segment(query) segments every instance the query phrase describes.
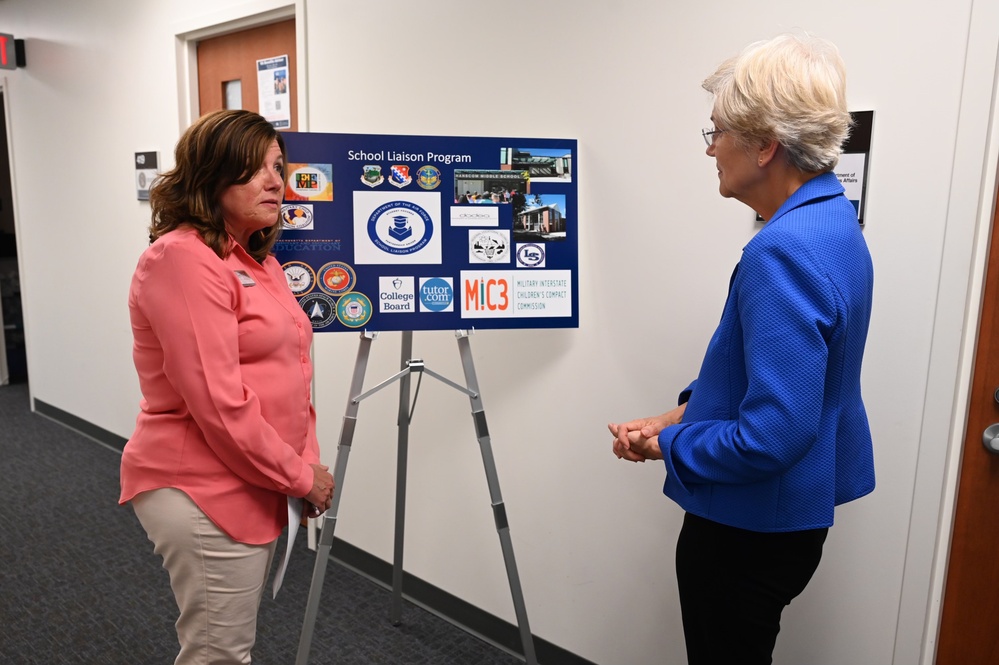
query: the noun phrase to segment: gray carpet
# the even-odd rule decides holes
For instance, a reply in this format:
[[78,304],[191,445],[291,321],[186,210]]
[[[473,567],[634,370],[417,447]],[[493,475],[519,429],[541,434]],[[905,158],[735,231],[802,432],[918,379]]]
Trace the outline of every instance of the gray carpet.
[[[173,625],[176,611],[168,578],[130,507],[117,506],[120,453],[30,411],[26,384],[0,387],[0,664],[169,665],[178,650]],[[394,627],[387,621],[391,592],[331,561],[327,569],[310,662],[315,665],[342,664],[514,665],[523,661],[414,606],[405,603],[402,626]],[[278,600],[265,597],[261,607],[254,664],[287,665],[294,663],[315,556],[307,547],[302,532]],[[277,551],[285,547],[283,535]]]

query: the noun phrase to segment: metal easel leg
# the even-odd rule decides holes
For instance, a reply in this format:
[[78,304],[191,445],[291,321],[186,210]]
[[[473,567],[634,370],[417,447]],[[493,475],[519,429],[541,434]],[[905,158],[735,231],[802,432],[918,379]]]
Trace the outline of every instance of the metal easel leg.
[[473,419],[485,469],[496,526],[500,540],[525,657],[527,665],[537,665],[533,639],[530,629],[523,595],[514,555],[505,508],[502,498],[486,420],[476,376],[467,331],[457,331],[457,342],[471,402]]
[[458,330],[456,334],[467,386],[462,386],[425,367],[422,360],[412,358],[412,332],[403,332],[402,360],[403,370],[361,394],[371,342],[378,333],[363,332],[350,389],[350,397],[342,426],[334,474],[336,488],[331,507],[327,512],[320,535],[314,571],[295,665],[307,665],[326,567],[329,558],[350,448],[356,425],[358,408],[361,401],[395,381],[401,380],[399,407],[399,441],[397,475],[396,522],[393,576],[393,595],[390,619],[395,626],[401,622],[402,587],[403,569],[402,565],[409,425],[412,414],[410,403],[410,375],[414,372],[427,374],[468,395],[472,406],[472,415],[485,469],[496,526],[500,540],[527,665],[538,665],[511,541],[505,508],[501,494],[487,426],[474,368],[467,331]]
[[345,473],[355,429],[360,400],[358,396],[362,387],[372,341],[376,333],[361,333],[361,338],[350,388],[348,403],[342,425],[334,471],[335,489],[330,509],[325,514],[316,553],[315,565],[306,608],[295,665],[307,665],[327,565],[329,558],[337,518],[338,508],[344,485]]
[[[395,517],[395,530],[393,576],[393,591],[390,609],[390,622],[395,626],[401,625],[402,601],[403,561],[408,447],[410,416],[410,397],[411,371],[400,378],[400,387],[398,421],[398,442]],[[409,362],[412,358],[413,336],[412,331],[404,331],[402,335],[401,356],[401,368],[406,369],[410,366]]]

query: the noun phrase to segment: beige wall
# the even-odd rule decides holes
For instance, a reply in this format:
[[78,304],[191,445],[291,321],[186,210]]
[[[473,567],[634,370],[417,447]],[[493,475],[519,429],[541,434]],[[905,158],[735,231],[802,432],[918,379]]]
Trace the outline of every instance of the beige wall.
[[[851,108],[876,110],[866,232],[877,270],[876,305],[863,381],[876,440],[877,493],[839,511],[817,579],[788,612],[776,655],[777,664],[915,663],[934,632],[936,521],[947,518],[947,462],[960,418],[968,311],[975,312],[979,203],[990,194],[998,150],[989,139],[999,25],[996,0],[949,3],[846,0],[833,6],[782,0],[760,5],[711,0],[696,5],[642,0],[603,3],[557,0],[502,5],[445,0],[435,3],[296,1],[304,57],[303,128],[331,132],[576,138],[579,142],[580,329],[478,332],[471,339],[532,626],[537,635],[603,665],[684,661],[671,557],[681,513],[661,496],[662,467],[620,464],[610,454],[606,422],[664,410],[693,375],[720,311],[731,268],[755,228],[751,211],[718,197],[715,171],[698,134],[711,110],[699,83],[717,63],[750,41],[800,26],[837,41],[848,65]],[[0,25],[26,42],[29,67],[0,77],[9,105],[33,396],[124,437],[129,434],[138,399],[125,301],[131,271],[146,242],[147,205],[134,200],[132,153],[156,149],[167,164],[189,105],[178,91],[179,36],[284,6],[272,0],[176,0],[158,3],[3,0]],[[513,614],[466,397],[427,380],[413,421],[406,570],[511,622]],[[391,559],[396,399],[386,390],[362,405],[336,534],[383,559]],[[324,335],[316,343],[317,401],[325,456],[331,463],[358,338]],[[416,352],[432,369],[457,380],[462,372],[450,333],[417,333]],[[396,372],[400,336],[384,333],[374,344],[368,384]],[[487,87],[467,85],[492,60],[518,58],[520,73]],[[651,165],[656,176],[637,181],[623,163]],[[524,108],[541,91],[546,104]]]

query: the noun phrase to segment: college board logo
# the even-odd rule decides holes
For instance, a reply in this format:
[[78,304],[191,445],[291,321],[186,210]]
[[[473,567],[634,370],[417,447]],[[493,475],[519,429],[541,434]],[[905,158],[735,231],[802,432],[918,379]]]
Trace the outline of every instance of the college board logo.
[[384,313],[411,313],[416,311],[414,288],[414,276],[379,276],[379,312]]
[[449,312],[453,311],[454,294],[452,278],[438,278],[421,278],[419,291],[420,303],[420,311],[435,312]]
[[337,305],[333,298],[324,293],[318,292],[314,292],[304,296],[299,300],[299,304],[308,317],[311,323],[313,328],[321,328],[325,327],[337,319]]
[[429,243],[434,233],[433,219],[421,206],[408,201],[392,201],[377,207],[368,219],[368,234],[373,244],[383,252],[396,255],[408,255],[419,251]]

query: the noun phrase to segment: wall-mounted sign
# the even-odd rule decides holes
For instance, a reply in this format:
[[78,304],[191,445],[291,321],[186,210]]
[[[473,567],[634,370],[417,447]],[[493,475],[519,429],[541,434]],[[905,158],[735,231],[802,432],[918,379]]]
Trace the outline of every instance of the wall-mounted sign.
[[[856,209],[859,223],[863,226],[867,191],[867,179],[869,168],[874,111],[850,112],[853,123],[849,137],[842,147],[842,152],[834,172],[844,188],[844,193]],[[758,213],[755,218],[758,223],[765,222]]]
[[282,235],[274,249],[293,291],[317,331],[460,330],[475,328],[529,328],[578,327],[578,219],[575,140],[289,133],[283,134],[288,153]]
[[855,205],[860,223],[864,224],[865,208],[872,136],[874,110],[851,112],[854,123],[835,170],[835,174],[845,189],[845,195]]
[[0,33],[0,69],[15,69],[19,66],[24,66],[23,45],[23,40],[16,40],[12,34]]
[[14,35],[10,35],[0,32],[0,69],[17,69],[17,58],[14,51]]
[[157,174],[158,164],[158,152],[139,152],[135,153],[135,166],[137,199],[141,201],[145,201],[149,200],[149,191]]

